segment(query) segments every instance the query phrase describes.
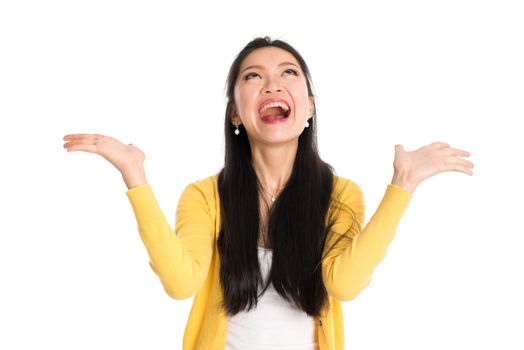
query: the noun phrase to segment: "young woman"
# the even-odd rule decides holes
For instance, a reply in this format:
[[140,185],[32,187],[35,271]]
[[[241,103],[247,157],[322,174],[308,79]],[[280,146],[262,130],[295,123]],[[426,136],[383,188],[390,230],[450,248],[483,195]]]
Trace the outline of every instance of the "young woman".
[[176,299],[184,299],[195,296],[184,335],[183,346],[184,350],[207,349],[344,349],[343,318],[340,302],[354,299],[369,283],[373,271],[383,258],[417,186],[424,180],[440,172],[457,171],[471,175],[472,163],[458,157],[468,157],[469,153],[438,141],[413,151],[405,151],[401,145],[395,145],[394,172],[381,203],[368,223],[364,225],[364,200],[360,187],[351,180],[335,175],[332,167],[320,159],[316,144],[316,109],[309,70],[301,55],[285,41],[255,38],[240,52],[230,68],[227,83],[227,106],[225,114],[225,164],[219,173],[187,185],[179,198],[174,232],[167,222],[145,177],[143,152],[132,144],[126,145],[111,137],[97,134],[71,134],[64,137],[67,151],[84,151],[101,155],[120,171],[128,188],[127,194],[137,220],[139,233],[150,257],[150,265],[161,281],[167,294]]

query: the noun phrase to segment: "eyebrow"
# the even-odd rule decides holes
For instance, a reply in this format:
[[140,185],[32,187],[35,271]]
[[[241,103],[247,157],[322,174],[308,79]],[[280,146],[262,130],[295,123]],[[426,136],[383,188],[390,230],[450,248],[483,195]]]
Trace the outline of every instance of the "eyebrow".
[[[247,70],[252,68],[256,68],[263,69],[263,67],[259,65],[251,65],[244,68],[239,72],[242,73]],[[292,65],[298,68],[299,67],[295,64],[291,62],[283,62],[278,65],[279,67],[281,66],[288,65]]]

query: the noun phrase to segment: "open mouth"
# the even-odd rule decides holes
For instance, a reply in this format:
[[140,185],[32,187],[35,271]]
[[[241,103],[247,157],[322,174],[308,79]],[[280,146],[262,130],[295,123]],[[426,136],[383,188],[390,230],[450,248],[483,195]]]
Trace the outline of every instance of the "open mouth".
[[267,122],[275,121],[281,119],[286,119],[289,115],[291,111],[290,107],[285,103],[279,101],[277,102],[273,102],[265,105],[259,110],[259,114],[260,118],[264,121],[269,121]]

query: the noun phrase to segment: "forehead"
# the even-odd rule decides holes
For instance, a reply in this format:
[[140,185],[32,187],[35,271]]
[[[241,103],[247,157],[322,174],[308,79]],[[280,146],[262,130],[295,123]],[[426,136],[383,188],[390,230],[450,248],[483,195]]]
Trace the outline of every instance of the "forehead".
[[294,56],[286,50],[276,47],[263,47],[255,50],[248,55],[243,61],[240,68],[241,71],[249,66],[256,65],[269,68],[273,66],[277,66],[283,62],[289,62],[294,64],[300,68],[300,66],[298,62]]

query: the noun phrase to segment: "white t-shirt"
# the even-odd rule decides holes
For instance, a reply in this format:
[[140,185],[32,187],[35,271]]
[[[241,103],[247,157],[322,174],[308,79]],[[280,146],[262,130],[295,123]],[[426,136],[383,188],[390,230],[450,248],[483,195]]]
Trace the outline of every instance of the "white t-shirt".
[[[240,312],[227,320],[227,330],[225,350],[319,350],[315,319],[284,299],[276,292],[271,284],[262,296],[254,310]],[[272,260],[272,250],[258,247],[258,256],[263,279],[266,283]],[[263,288],[259,286],[259,294]]]

